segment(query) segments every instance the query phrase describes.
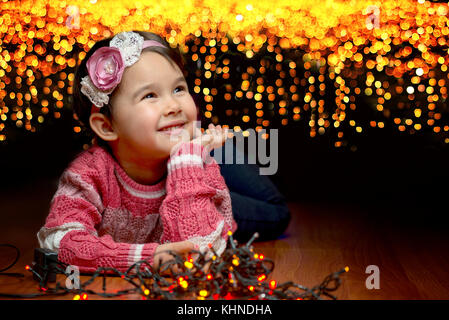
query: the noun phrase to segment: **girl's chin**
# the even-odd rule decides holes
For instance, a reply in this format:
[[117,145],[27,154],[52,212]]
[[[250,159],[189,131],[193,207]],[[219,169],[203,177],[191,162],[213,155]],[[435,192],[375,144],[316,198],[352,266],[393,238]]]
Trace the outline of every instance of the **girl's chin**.
[[191,140],[191,139],[190,135],[174,135],[164,134],[160,134],[160,135],[163,139],[169,143],[173,144],[178,143],[181,141],[187,141]]
[[158,143],[161,148],[167,151],[169,155],[170,155],[176,145],[181,143],[186,140],[186,142],[191,141],[190,136],[176,135],[172,135],[172,136],[165,134],[160,134],[161,138]]

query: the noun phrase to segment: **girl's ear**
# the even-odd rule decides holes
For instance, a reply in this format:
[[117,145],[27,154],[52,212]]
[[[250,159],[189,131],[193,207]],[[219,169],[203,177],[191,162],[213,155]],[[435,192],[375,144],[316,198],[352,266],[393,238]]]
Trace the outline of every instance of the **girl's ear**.
[[89,121],[91,129],[102,139],[106,141],[112,141],[117,140],[118,136],[113,127],[109,118],[103,114],[99,113],[92,113],[90,116]]

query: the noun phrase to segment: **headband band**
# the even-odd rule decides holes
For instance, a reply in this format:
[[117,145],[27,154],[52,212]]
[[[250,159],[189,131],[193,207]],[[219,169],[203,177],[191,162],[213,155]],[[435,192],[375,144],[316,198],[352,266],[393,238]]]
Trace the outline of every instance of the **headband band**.
[[140,35],[134,32],[121,32],[115,36],[110,42],[109,47],[102,47],[96,50],[88,60],[86,66],[89,74],[81,79],[81,91],[93,104],[96,108],[100,108],[109,103],[109,96],[120,82],[125,68],[130,66],[137,62],[140,57],[142,50],[150,46],[167,47],[157,41],[153,40],[146,40]]
[[148,47],[153,46],[165,47],[164,45],[157,41],[153,40],[145,40],[143,43],[143,45],[142,50]]

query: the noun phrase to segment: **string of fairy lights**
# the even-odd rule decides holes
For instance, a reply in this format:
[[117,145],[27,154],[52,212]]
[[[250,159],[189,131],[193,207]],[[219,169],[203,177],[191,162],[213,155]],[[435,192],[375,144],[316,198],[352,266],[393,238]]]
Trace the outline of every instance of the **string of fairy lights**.
[[[38,132],[42,126],[50,125],[63,117],[73,117],[70,104],[75,68],[96,41],[124,30],[144,30],[161,34],[173,47],[178,46],[187,58],[191,91],[201,97],[200,106],[203,117],[214,123],[231,126],[234,131],[258,130],[288,126],[304,126],[311,138],[329,135],[335,147],[346,147],[351,138],[375,130],[387,130],[401,134],[430,134],[443,143],[449,143],[449,126],[447,114],[448,50],[447,36],[449,32],[448,4],[419,0],[355,1],[331,1],[281,0],[274,9],[271,1],[228,1],[224,2],[183,0],[158,3],[143,0],[138,2],[93,0],[87,1],[3,1],[1,5],[0,30],[0,143],[6,143],[22,132]],[[80,134],[84,130],[73,120],[73,134]]]
[[[67,280],[73,276],[66,271],[67,265],[59,261],[44,266],[32,265],[24,268],[32,273],[39,284],[39,293],[22,294],[8,293],[0,293],[1,297],[18,298],[29,298],[56,296],[72,294],[74,300],[88,300],[89,295],[97,295],[104,298],[121,297],[128,295],[137,295],[146,300],[168,300],[172,299],[217,300],[249,299],[262,300],[321,300],[327,298],[334,300],[338,298],[333,294],[341,285],[341,275],[349,271],[348,267],[328,275],[320,284],[309,288],[290,281],[278,284],[275,279],[269,280],[268,276],[274,269],[274,262],[263,255],[255,252],[252,243],[258,236],[256,232],[245,245],[240,245],[233,238],[232,233],[228,233],[228,245],[225,251],[219,256],[210,245],[211,254],[193,250],[187,258],[172,251],[167,252],[173,257],[155,268],[145,259],[134,263],[125,273],[113,268],[99,267],[86,281],[78,283],[77,288],[67,287]],[[112,276],[120,277],[124,282],[121,290],[107,290],[107,278]],[[54,287],[48,285],[48,276],[50,272],[66,275],[66,285],[61,285],[58,281]],[[90,286],[97,278],[102,280],[102,291],[94,291]],[[10,268],[18,261],[17,257],[12,264],[0,271],[4,271]],[[194,260],[191,255],[198,255]],[[15,247],[11,245],[5,244],[3,246]],[[130,284],[130,289],[125,285]]]

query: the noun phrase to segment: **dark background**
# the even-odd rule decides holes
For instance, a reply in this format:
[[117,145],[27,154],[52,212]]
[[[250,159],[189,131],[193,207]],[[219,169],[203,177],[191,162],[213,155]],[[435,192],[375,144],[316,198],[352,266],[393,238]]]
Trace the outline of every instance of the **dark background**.
[[[386,130],[369,131],[355,141],[356,148],[334,148],[331,144],[329,137],[323,136],[316,138],[307,137],[307,128],[286,126],[279,129],[279,164],[277,173],[270,177],[289,201],[310,202],[328,204],[336,203],[351,205],[360,205],[371,209],[378,213],[387,213],[401,219],[412,219],[440,226],[447,224],[447,214],[446,203],[447,195],[449,154],[446,146],[432,140],[432,136],[401,134]],[[37,186],[41,180],[56,180],[69,163],[82,149],[84,141],[73,133],[70,117],[63,117],[50,126],[45,126],[39,133],[19,135],[14,142],[0,146],[1,188],[2,192],[15,190],[19,194],[22,187],[31,183]]]

